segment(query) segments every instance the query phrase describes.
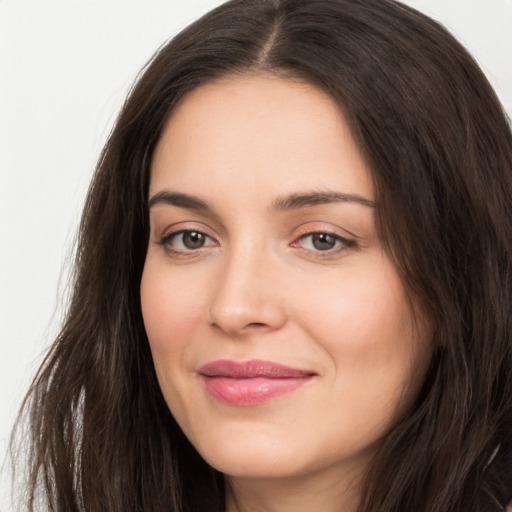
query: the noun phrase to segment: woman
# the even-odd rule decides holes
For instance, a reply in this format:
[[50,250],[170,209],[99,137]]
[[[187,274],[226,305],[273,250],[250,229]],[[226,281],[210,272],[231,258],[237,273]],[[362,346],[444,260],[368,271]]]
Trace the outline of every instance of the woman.
[[50,510],[239,511],[251,510],[436,511],[503,511],[512,498],[512,352],[511,348],[512,238],[512,140],[509,125],[493,91],[467,52],[437,23],[400,4],[386,0],[229,1],[186,29],[155,56],[130,94],[100,160],[81,222],[74,291],[66,321],[26,400],[32,431],[29,508],[35,509],[38,484]]

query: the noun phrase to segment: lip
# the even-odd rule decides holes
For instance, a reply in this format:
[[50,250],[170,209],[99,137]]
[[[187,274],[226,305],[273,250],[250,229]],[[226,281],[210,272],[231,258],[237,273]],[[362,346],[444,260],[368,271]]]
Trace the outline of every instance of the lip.
[[298,369],[270,361],[254,360],[242,362],[227,360],[217,360],[204,365],[198,371],[204,382],[208,393],[217,401],[231,405],[242,406],[249,406],[261,404],[281,395],[291,392],[301,387],[315,377],[316,373],[309,370]]

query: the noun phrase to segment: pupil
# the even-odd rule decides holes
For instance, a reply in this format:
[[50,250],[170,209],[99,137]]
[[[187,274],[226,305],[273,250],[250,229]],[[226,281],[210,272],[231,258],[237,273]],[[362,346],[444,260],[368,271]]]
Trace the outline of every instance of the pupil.
[[322,233],[318,234],[313,234],[313,245],[316,249],[321,250],[328,250],[334,247],[336,241],[334,237],[328,234]]
[[186,247],[190,249],[196,249],[202,247],[204,244],[204,235],[201,233],[191,231],[193,232],[188,232],[184,233],[183,238],[183,242]]

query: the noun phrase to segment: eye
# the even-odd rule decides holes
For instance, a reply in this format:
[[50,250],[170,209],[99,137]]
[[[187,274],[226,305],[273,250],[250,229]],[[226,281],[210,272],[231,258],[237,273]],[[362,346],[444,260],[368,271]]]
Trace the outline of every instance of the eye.
[[348,248],[355,247],[357,243],[353,240],[347,239],[338,235],[326,232],[317,232],[313,233],[309,233],[302,235],[294,245],[297,245],[304,249],[314,251],[324,252],[342,250]]
[[322,251],[330,250],[340,244],[340,240],[334,236],[327,233],[314,233],[303,237],[305,247],[311,249]]
[[179,252],[184,252],[197,250],[206,246],[215,245],[215,242],[203,232],[192,230],[184,230],[172,233],[162,237],[161,244],[174,251]]

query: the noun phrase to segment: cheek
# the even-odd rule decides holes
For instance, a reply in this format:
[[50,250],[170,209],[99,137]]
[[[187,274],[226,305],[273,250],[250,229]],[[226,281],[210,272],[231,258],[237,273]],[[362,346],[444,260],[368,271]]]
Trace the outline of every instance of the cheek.
[[166,353],[179,352],[186,343],[186,334],[191,332],[191,328],[198,324],[199,320],[204,314],[204,302],[205,291],[201,280],[197,275],[189,279],[181,274],[169,272],[146,265],[143,274],[140,287],[142,313],[147,334],[154,357],[160,353]]
[[198,276],[189,279],[186,273],[175,272],[159,265],[152,265],[151,259],[144,269],[140,290],[142,312],[156,373],[162,392],[169,408],[180,425],[187,431],[187,391],[190,381],[190,375],[194,373],[194,366],[192,362],[192,352],[194,344],[191,342],[193,335],[204,316],[204,305],[205,290]]
[[408,298],[396,272],[386,257],[380,256],[360,270],[354,268],[323,286],[317,294],[307,294],[308,307],[303,303],[302,325],[326,352],[331,360],[333,386],[358,410],[364,403],[371,407],[377,404],[387,404],[390,412],[399,407],[405,395],[412,397],[421,383],[430,359],[428,332],[420,326],[416,327]]
[[194,344],[192,340],[204,317],[205,295],[204,280],[197,275],[189,277],[186,272],[178,272],[161,265],[154,265],[150,260],[145,266],[140,286],[142,312],[156,374],[163,394],[168,406],[179,423],[186,428],[187,392],[189,388],[191,375],[195,375],[193,357]]
[[315,325],[315,332],[326,340],[333,339],[333,347],[339,346],[351,350],[367,352],[391,342],[391,338],[395,338],[393,345],[399,340],[410,340],[412,321],[409,305],[402,286],[395,272],[384,263],[377,265],[369,265],[361,269],[353,269],[349,272],[341,273],[325,282],[323,286],[308,288],[315,293],[308,293],[305,302],[302,306],[308,322]]

